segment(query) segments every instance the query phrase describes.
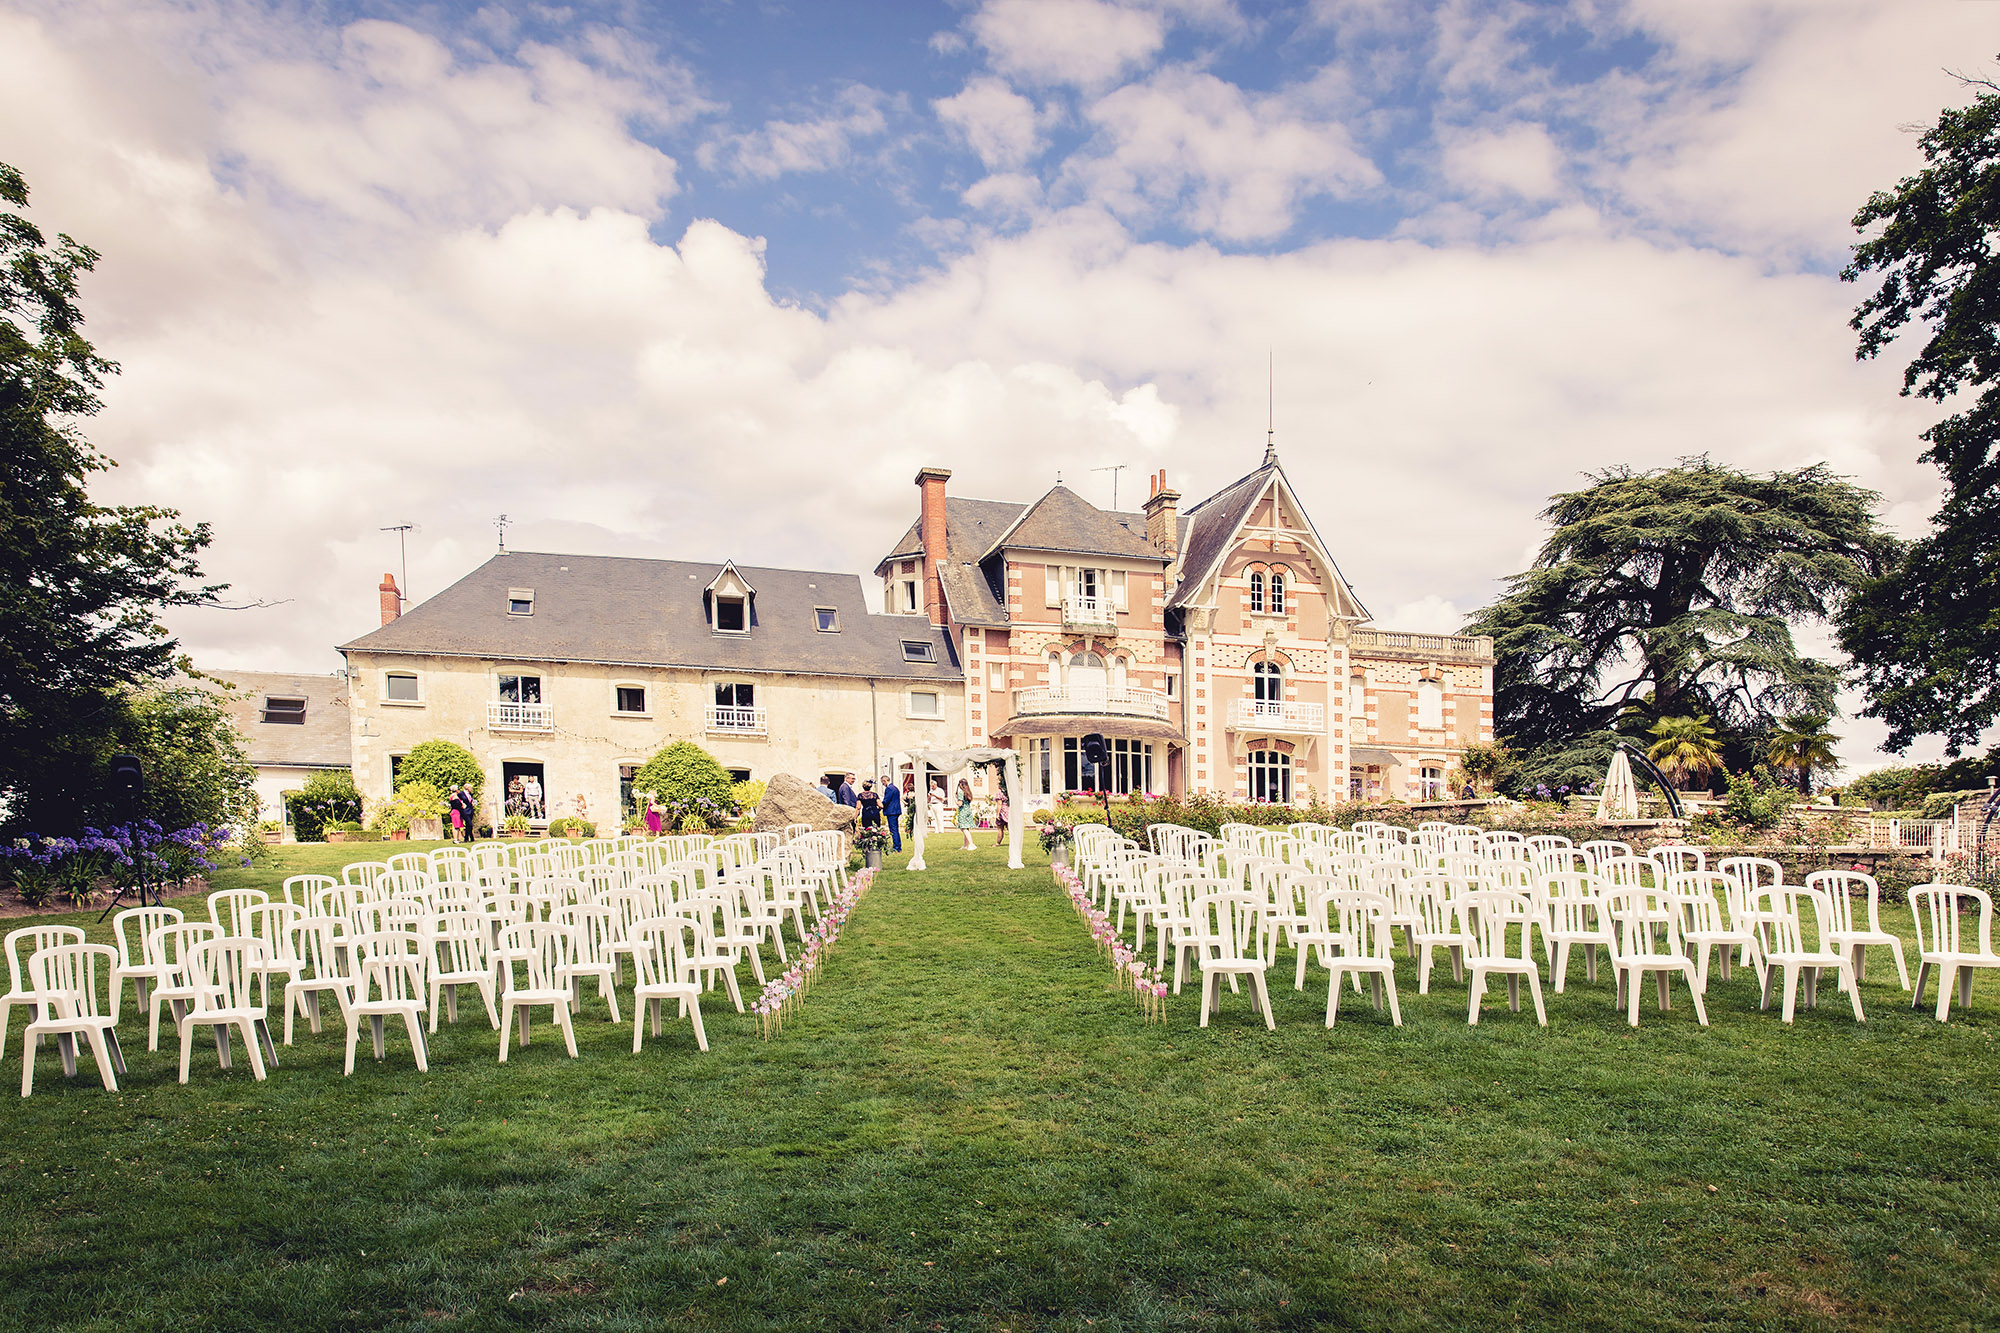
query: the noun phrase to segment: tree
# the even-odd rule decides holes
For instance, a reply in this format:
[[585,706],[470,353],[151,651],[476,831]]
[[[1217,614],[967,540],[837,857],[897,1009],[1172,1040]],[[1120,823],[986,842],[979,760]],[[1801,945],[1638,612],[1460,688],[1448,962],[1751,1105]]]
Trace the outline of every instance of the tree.
[[153,507],[102,507],[89,500],[86,481],[112,464],[86,441],[75,423],[95,412],[104,376],[117,370],[82,336],[76,284],[99,256],[65,235],[52,244],[24,216],[29,190],[17,170],[0,163],[0,792],[11,823],[48,829],[104,816],[90,807],[103,740],[117,728],[129,688],[170,675],[179,645],[157,622],[160,609],[211,601],[222,585],[199,586],[198,552],[210,541],[207,525],[184,526],[174,511]]
[[444,793],[452,792],[461,785],[469,785],[475,798],[481,793],[485,775],[474,756],[463,746],[441,739],[433,739],[418,744],[398,762],[396,773],[397,788],[413,783],[428,783]]
[[1939,466],[1950,489],[1927,534],[1855,600],[1838,633],[1869,698],[1864,713],[1889,723],[1888,748],[1901,752],[1919,735],[1940,735],[1954,757],[2000,714],[2000,493],[2000,192],[2000,89],[1982,81],[1967,81],[1980,89],[1968,107],[1947,109],[1917,142],[1927,166],[1889,192],[1876,192],[1852,219],[1858,230],[1881,229],[1856,247],[1844,280],[1880,273],[1880,285],[1857,308],[1850,324],[1859,334],[1858,358],[1877,357],[1915,321],[1929,337],[1905,369],[1902,393],[1942,404],[1969,395],[1964,409],[1945,416],[1920,436],[1930,445],[1920,457]]
[[146,777],[143,813],[171,831],[199,824],[249,828],[260,813],[254,787],[255,771],[246,754],[243,741],[221,699],[207,689],[188,684],[142,692],[131,699],[114,736],[122,749],[140,758]]
[[1647,751],[1647,758],[1670,780],[1686,791],[1694,780],[1707,778],[1725,769],[1722,748],[1706,716],[1661,718],[1649,731],[1656,741]]
[[1496,640],[1496,730],[1532,770],[1531,751],[1572,746],[1591,734],[1671,717],[1705,715],[1714,720],[1726,743],[1768,729],[1778,716],[1804,711],[1832,715],[1839,674],[1832,665],[1801,656],[1792,639],[1793,620],[1830,618],[1855,589],[1879,572],[1895,544],[1874,522],[1877,495],[1833,475],[1822,465],[1762,476],[1735,471],[1700,457],[1646,473],[1619,466],[1589,476],[1586,489],[1555,496],[1542,515],[1554,528],[1530,569],[1509,579],[1506,596],[1473,616],[1465,630]]
[[1785,718],[1771,735],[1766,756],[1768,764],[1774,771],[1791,775],[1802,795],[1811,796],[1814,773],[1832,771],[1840,765],[1834,750],[1839,738],[1826,729],[1828,718],[1803,715]]
[[323,840],[325,827],[342,822],[359,821],[362,811],[362,800],[349,769],[316,772],[308,777],[300,791],[287,794],[286,799],[292,818],[295,836],[302,842]]
[[1513,759],[1503,744],[1470,744],[1459,756],[1459,767],[1470,782],[1492,791],[1513,766]]
[[659,751],[632,777],[632,788],[635,793],[650,793],[667,812],[675,827],[694,822],[706,827],[715,827],[738,813],[733,782],[726,770],[705,750],[691,742],[681,740]]

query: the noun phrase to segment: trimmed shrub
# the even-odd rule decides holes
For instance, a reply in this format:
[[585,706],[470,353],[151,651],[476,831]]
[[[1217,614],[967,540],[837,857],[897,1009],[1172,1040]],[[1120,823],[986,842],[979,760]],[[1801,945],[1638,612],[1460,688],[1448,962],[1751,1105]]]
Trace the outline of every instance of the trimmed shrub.
[[324,830],[330,826],[343,826],[351,822],[358,830],[362,809],[362,801],[349,770],[342,769],[315,773],[307,779],[300,791],[287,793],[284,798],[291,816],[296,838],[301,842],[324,841]]
[[469,785],[476,798],[483,788],[484,773],[471,753],[461,745],[441,739],[433,739],[419,744],[400,760],[397,769],[399,788],[415,783],[427,783],[441,793],[449,793],[462,784]]
[[631,780],[634,793],[650,793],[675,829],[690,831],[721,828],[735,820],[739,812],[734,782],[714,757],[693,742],[683,741],[670,745],[653,756]]

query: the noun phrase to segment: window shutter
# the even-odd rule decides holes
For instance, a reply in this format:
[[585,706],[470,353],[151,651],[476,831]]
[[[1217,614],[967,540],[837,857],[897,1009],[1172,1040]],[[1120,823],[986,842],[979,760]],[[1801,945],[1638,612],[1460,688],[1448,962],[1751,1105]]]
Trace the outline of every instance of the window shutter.
[[1108,573],[1115,609],[1119,611],[1129,611],[1126,572],[1121,570],[1115,570]]
[[1047,565],[1045,569],[1046,591],[1046,604],[1050,607],[1060,606],[1061,596],[1061,569],[1054,565]]

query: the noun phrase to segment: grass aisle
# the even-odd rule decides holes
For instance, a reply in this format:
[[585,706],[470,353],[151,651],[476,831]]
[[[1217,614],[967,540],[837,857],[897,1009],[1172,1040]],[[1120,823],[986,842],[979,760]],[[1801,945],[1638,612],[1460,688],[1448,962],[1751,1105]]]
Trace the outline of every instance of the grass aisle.
[[[1636,1034],[1612,1011],[1605,982],[1550,997],[1551,1029],[1491,1005],[1479,1029],[1464,1024],[1465,989],[1448,975],[1423,999],[1406,967],[1401,1032],[1351,998],[1336,1033],[1320,1026],[1325,990],[1273,977],[1279,1031],[1267,1034],[1239,995],[1201,1032],[1193,992],[1170,1000],[1167,1026],[1143,1024],[1044,870],[1008,873],[998,851],[939,851],[928,874],[886,873],[858,908],[803,1012],[771,1043],[723,1004],[707,1005],[712,1054],[696,1054],[683,1024],[636,1057],[591,995],[572,1063],[547,1025],[502,1069],[483,1018],[439,1034],[430,1076],[417,1076],[401,1043],[342,1080],[339,1036],[301,1037],[266,1086],[216,1071],[211,1045],[185,1088],[128,1019],[129,1088],[115,1099],[43,1059],[33,1100],[9,1106],[0,1228],[0,1323],[13,1329],[734,1328],[1062,1329],[1416,1327],[1966,1327],[2000,1323],[1993,990],[1983,981],[1971,1017],[1943,1027],[1904,1008],[1890,968],[1876,964],[1866,1028],[1831,1003],[1784,1030],[1741,976],[1711,988],[1711,1030],[1647,1006]],[[4,1069],[18,1075],[18,1016]]]

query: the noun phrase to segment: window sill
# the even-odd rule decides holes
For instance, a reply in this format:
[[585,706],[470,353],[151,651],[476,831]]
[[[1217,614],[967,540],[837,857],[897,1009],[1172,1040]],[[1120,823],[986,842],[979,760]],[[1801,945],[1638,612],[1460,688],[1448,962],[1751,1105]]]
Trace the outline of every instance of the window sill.
[[655,715],[650,712],[632,712],[613,710],[610,715],[615,718],[649,720]]
[[384,699],[379,701],[382,706],[387,707],[410,708],[420,708],[425,706],[425,700],[396,700]]

